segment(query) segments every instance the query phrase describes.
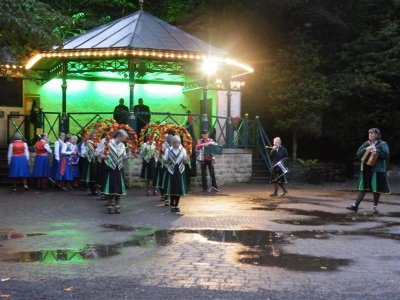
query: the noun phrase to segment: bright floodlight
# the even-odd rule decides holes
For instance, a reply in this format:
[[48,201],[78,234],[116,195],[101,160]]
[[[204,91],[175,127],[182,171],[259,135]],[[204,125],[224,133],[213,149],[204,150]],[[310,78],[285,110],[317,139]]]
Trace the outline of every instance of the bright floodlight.
[[205,58],[203,61],[202,66],[202,71],[207,74],[212,74],[216,72],[218,67],[217,61],[214,59],[209,58]]

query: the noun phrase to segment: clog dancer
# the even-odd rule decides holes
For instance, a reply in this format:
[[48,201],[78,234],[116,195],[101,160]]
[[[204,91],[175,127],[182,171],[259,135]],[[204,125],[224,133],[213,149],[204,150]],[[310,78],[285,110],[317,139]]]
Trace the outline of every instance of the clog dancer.
[[171,212],[180,212],[180,208],[178,207],[181,195],[187,195],[186,185],[185,164],[188,160],[188,156],[185,148],[181,145],[181,141],[178,135],[172,137],[171,141],[172,147],[167,148],[163,156],[164,163],[166,170],[163,180],[163,187],[166,195],[170,197]]
[[96,178],[97,186],[98,184],[100,190],[101,196],[100,200],[105,202],[104,206],[109,206],[107,196],[101,191],[103,191],[103,187],[102,185],[104,181],[105,171],[105,165],[103,160],[101,156],[104,150],[104,146],[106,142],[106,140],[107,132],[103,132],[101,136],[101,139],[95,151],[95,152],[97,159],[97,174]]
[[[161,156],[160,153],[156,154],[158,156],[158,160],[155,173],[156,173],[155,178],[156,176],[155,185],[159,189],[161,197],[160,201],[164,202],[166,207],[167,206],[169,205],[169,199],[168,195],[165,195],[165,192],[163,186],[163,180],[166,169],[164,163],[163,156]],[[164,154],[168,147],[170,147],[172,136],[170,133],[165,136],[165,140],[163,144],[162,143],[163,152]]]
[[387,162],[389,158],[389,148],[386,142],[381,139],[381,131],[377,128],[373,128],[368,131],[368,141],[364,142],[359,148],[356,155],[361,159],[361,170],[358,182],[358,195],[355,203],[346,208],[352,211],[357,212],[360,204],[363,200],[366,192],[372,192],[374,201],[373,211],[374,215],[379,213],[377,208],[381,194],[390,194],[390,189],[387,177]]
[[88,186],[90,191],[89,195],[95,196],[97,195],[96,188],[96,178],[98,163],[94,143],[95,133],[94,131],[90,133],[89,137],[86,142],[82,145],[81,150],[81,154],[85,156],[82,172],[82,181],[86,182]]
[[40,140],[36,142],[34,147],[36,156],[35,157],[35,161],[33,169],[32,177],[37,179],[37,188],[41,189],[45,189],[47,187],[48,179],[51,175],[50,165],[49,160],[49,155],[52,151],[48,143],[48,134],[43,132],[40,136]]
[[[62,146],[64,143],[65,138],[65,134],[64,132],[60,132],[58,136],[58,138],[56,142],[55,140],[54,146],[54,150],[53,155],[54,153],[52,164],[52,179],[55,180],[56,180],[58,170],[61,157],[61,152]],[[57,182],[57,185],[60,186],[60,184],[61,183]]]
[[71,187],[71,183],[73,179],[71,160],[71,156],[74,151],[73,149],[73,145],[71,144],[71,140],[72,136],[68,133],[65,137],[65,143],[62,144],[61,152],[61,156],[57,171],[56,178],[57,182],[59,182],[60,186],[64,191],[68,191]]
[[20,133],[15,133],[13,142],[9,144],[8,151],[8,156],[7,154],[9,169],[9,177],[14,180],[13,186],[13,190],[16,191],[17,189],[17,181],[19,178],[22,182],[25,190],[28,190],[29,188],[27,184],[27,180],[30,176],[29,165],[29,160],[30,156],[27,144],[24,141],[23,142]]
[[126,154],[126,149],[124,142],[128,135],[124,130],[117,130],[113,137],[109,142],[110,143],[104,145],[104,150],[101,156],[104,162],[104,176],[102,186],[102,193],[108,197],[108,203],[107,210],[109,214],[120,213],[120,195],[126,195],[126,189],[123,176],[123,161],[131,156]]
[[77,143],[78,141],[78,137],[74,135],[71,138],[71,147],[73,151],[70,158],[71,162],[72,176],[73,177],[72,186],[73,189],[77,189],[79,188],[80,178],[79,164],[80,156],[80,150]]
[[141,172],[141,178],[145,179],[147,195],[150,196],[151,194],[156,195],[158,194],[154,183],[156,164],[156,159],[157,151],[156,147],[155,142],[150,143],[146,141],[142,146],[140,151],[140,155],[143,160]]

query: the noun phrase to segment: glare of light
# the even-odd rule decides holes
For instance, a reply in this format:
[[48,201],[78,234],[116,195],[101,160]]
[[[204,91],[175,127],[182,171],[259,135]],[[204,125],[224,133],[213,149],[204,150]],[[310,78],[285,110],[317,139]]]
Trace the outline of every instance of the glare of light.
[[254,72],[254,69],[248,65],[237,61],[230,58],[226,58],[225,60],[227,64],[235,66],[244,70],[250,73]]
[[205,58],[203,61],[201,68],[204,73],[209,74],[213,74],[217,71],[218,67],[218,64],[216,60],[211,58]]
[[25,68],[28,69],[32,68],[42,57],[42,54],[37,54],[29,60],[26,65]]

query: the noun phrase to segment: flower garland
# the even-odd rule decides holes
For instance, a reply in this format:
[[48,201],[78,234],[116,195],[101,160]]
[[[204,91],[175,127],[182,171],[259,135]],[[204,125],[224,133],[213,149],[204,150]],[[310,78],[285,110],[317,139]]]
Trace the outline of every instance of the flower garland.
[[135,132],[129,125],[123,124],[118,124],[114,119],[110,118],[105,118],[93,123],[86,127],[83,137],[86,141],[89,137],[89,132],[95,131],[95,136],[93,139],[94,148],[96,148],[98,144],[101,140],[101,138],[104,132],[108,132],[105,138],[104,149],[103,154],[107,155],[109,152],[109,142],[112,137],[116,131],[120,130],[124,130],[128,133],[128,137],[125,141],[127,146],[133,155],[135,155],[137,151],[138,140]]
[[153,143],[155,138],[157,138],[158,129],[159,125],[154,123],[150,124],[146,124],[142,129],[140,135],[139,142],[139,146],[142,146],[144,143],[144,139],[146,135],[147,137],[147,143],[149,144]]
[[164,150],[162,145],[164,144],[166,135],[171,132],[173,132],[175,136],[176,135],[180,136],[182,140],[182,144],[186,151],[189,156],[191,156],[192,152],[192,138],[190,134],[185,127],[173,124],[161,124],[157,126],[158,134],[157,138],[155,139],[156,143],[156,148],[162,155]]

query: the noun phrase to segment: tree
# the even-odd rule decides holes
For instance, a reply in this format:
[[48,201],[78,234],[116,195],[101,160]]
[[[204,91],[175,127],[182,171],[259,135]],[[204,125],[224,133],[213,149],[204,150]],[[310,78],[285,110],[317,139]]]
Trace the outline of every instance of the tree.
[[9,48],[19,59],[24,59],[30,55],[32,51],[40,49],[48,49],[53,45],[60,43],[59,37],[52,30],[58,26],[67,23],[67,18],[47,5],[40,1],[36,0],[23,0],[19,1],[9,0],[2,0],[0,3],[0,48],[5,47]]
[[277,126],[290,131],[292,135],[293,145],[292,154],[293,160],[297,160],[297,152],[298,138],[304,134],[319,135],[321,132],[322,110],[326,107],[329,102],[329,86],[327,77],[319,71],[322,61],[319,55],[320,45],[306,35],[298,31],[293,34],[293,44],[278,51],[277,60],[272,63],[266,68],[264,78],[266,82],[267,96],[266,101],[271,112],[275,115],[276,125]]

